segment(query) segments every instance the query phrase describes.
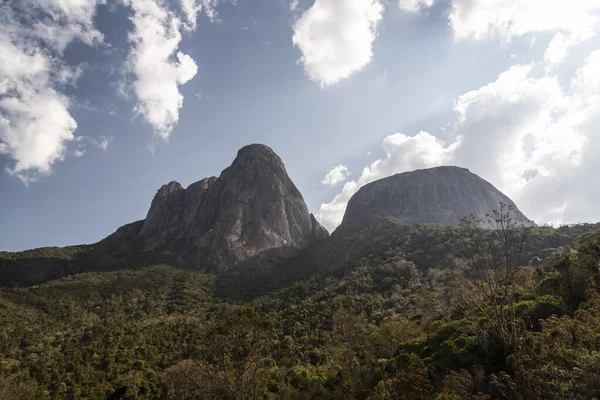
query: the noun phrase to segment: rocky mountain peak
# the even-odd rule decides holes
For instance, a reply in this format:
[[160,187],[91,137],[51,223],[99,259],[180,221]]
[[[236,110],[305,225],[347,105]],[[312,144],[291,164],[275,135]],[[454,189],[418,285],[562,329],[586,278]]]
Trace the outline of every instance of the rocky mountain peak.
[[163,185],[156,194],[140,232],[146,245],[146,249],[173,255],[182,263],[216,271],[226,270],[250,258],[264,258],[264,254],[279,256],[290,255],[299,249],[305,248],[320,239],[327,237],[328,233],[309,212],[302,196],[287,174],[283,160],[269,147],[258,143],[241,148],[231,166],[225,169],[218,178],[206,178],[191,185],[185,190],[177,181]]
[[182,185],[178,182],[176,181],[172,181],[167,184],[164,185],[158,190],[157,195],[161,195],[164,196],[169,194],[175,191],[184,189]]
[[182,217],[182,211],[184,194],[182,185],[179,182],[173,181],[162,186],[157,192],[152,201],[151,207],[148,213],[145,221],[142,227],[141,234],[149,234],[172,228],[178,224]]
[[397,218],[408,223],[432,223],[455,226],[459,224],[462,218],[472,215],[476,218],[483,218],[493,210],[499,209],[501,203],[513,207],[518,214],[522,215],[512,200],[498,190],[492,185],[467,169],[453,166],[444,166],[396,174],[365,185],[350,199],[341,225],[352,224],[373,216]]
[[272,164],[276,167],[280,168],[287,173],[283,162],[279,156],[268,146],[261,144],[251,144],[243,147],[238,151],[237,155],[232,164],[232,166],[239,164],[244,164],[250,162],[263,162],[268,164]]

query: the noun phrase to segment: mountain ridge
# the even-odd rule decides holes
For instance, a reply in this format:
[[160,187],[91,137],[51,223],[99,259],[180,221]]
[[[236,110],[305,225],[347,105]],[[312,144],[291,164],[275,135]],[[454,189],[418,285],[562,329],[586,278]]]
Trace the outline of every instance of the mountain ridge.
[[[426,206],[438,202],[437,212],[447,217],[449,208],[457,204],[462,205],[464,213],[476,209],[465,200],[454,201],[453,194],[469,195],[470,191],[453,188],[453,179],[422,176],[433,172],[458,174],[468,181],[475,181],[481,192],[509,204],[515,204],[483,179],[461,167],[440,167],[394,175],[365,185],[350,199],[343,223],[328,241],[329,234],[309,211],[300,192],[289,177],[283,161],[269,146],[254,144],[242,147],[230,166],[224,169],[218,177],[207,177],[191,184],[186,189],[176,180],[163,185],[155,193],[145,219],[124,225],[98,243],[65,248],[63,257],[60,250],[34,250],[23,256],[0,257],[0,285],[30,285],[86,271],[109,271],[164,263],[219,275],[240,276],[256,274],[265,279],[280,270],[289,272],[292,277],[334,268],[361,253],[365,242],[352,237],[357,232],[366,232],[374,238],[385,237],[387,231],[375,232],[369,226],[381,226],[376,220],[393,218],[405,223],[457,225],[460,215],[453,215],[451,220],[431,220],[420,216],[433,215]],[[412,203],[426,205],[412,220],[401,213],[404,192]],[[402,191],[401,178],[416,176],[417,185],[406,191]],[[310,265],[306,271],[290,271],[287,265]],[[488,200],[485,204],[488,210],[500,204]],[[306,261],[293,261],[297,256]],[[444,195],[437,198],[429,193]],[[443,199],[453,200],[446,204]]]

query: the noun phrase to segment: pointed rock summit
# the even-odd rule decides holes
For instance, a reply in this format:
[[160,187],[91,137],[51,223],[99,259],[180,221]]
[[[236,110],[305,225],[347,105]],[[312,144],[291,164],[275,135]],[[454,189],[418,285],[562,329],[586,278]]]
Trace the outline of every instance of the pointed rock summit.
[[214,272],[225,271],[248,259],[290,255],[320,239],[327,237],[328,233],[309,212],[302,196],[289,177],[281,158],[266,145],[253,144],[240,149],[235,160],[219,177],[206,178],[191,185],[186,190],[178,182],[172,182],[160,188],[154,198],[140,232],[147,250],[175,256],[180,263],[199,267]]
[[[452,166],[445,166],[397,174],[365,185],[350,199],[343,219],[342,226],[360,222],[372,216],[396,218],[408,223],[430,223],[454,226],[458,226],[462,218],[472,215],[476,218],[483,218],[492,211],[499,209],[501,203],[513,207],[517,214],[524,217],[512,200],[498,190],[493,185],[466,169]],[[530,224],[534,222],[525,218]]]

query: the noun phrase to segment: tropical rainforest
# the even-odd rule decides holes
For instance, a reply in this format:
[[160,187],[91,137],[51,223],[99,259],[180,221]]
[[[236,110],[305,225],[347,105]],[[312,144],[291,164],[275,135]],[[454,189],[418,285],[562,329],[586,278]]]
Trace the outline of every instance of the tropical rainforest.
[[[3,287],[0,291],[0,399],[434,399],[439,400],[478,399],[600,399],[600,225],[584,224],[556,228],[519,226],[501,211],[490,218],[495,224],[490,230],[479,221],[465,219],[459,228],[436,225],[409,225],[390,218],[378,218],[368,224],[335,232],[318,251],[342,261],[316,271],[309,254],[301,254],[280,271],[270,271],[267,279],[244,273],[222,277],[158,263],[117,270],[95,270],[71,275],[32,286]],[[2,265],[44,257],[68,261],[77,250],[53,248],[20,253],[0,253]]]

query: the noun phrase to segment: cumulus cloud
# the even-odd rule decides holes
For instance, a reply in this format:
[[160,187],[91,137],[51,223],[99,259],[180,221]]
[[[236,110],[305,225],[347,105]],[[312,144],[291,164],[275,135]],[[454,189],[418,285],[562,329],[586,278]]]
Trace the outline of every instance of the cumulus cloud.
[[580,93],[581,96],[586,97],[589,95],[598,95],[600,90],[600,50],[591,52],[577,71],[572,83],[573,89]]
[[4,60],[0,65],[0,153],[8,156],[14,162],[4,167],[6,171],[27,183],[51,172],[54,163],[65,158],[68,142],[73,140],[77,124],[69,112],[70,100],[59,91],[66,85],[73,84],[81,74],[81,68],[65,65],[61,60],[62,53],[69,43],[76,40],[89,44],[99,43],[103,36],[93,27],[93,18],[96,6],[103,1],[87,0],[25,0],[21,2],[4,3],[0,8],[0,59]]
[[459,39],[469,37],[481,39],[491,36],[498,36],[508,41],[512,36],[521,36],[525,34],[548,31],[560,31],[567,32],[580,37],[588,37],[594,35],[594,27],[598,21],[597,12],[600,6],[596,0],[551,1],[539,0],[515,0],[491,2],[486,0],[452,0],[451,9],[449,19],[455,35]]
[[382,147],[386,154],[385,159],[379,159],[364,168],[359,178],[345,183],[342,190],[330,203],[322,204],[317,215],[318,221],[331,231],[341,223],[348,201],[361,187],[368,183],[394,174],[416,169],[431,167],[448,162],[456,145],[448,146],[432,135],[426,132],[421,132],[412,137],[399,133],[386,137],[383,141]]
[[[504,41],[509,41],[514,37],[544,32],[554,32],[555,34],[546,51],[545,58],[550,67],[562,63],[568,55],[572,47],[597,34],[596,27],[600,20],[600,3],[594,0],[553,1],[539,0],[516,0],[500,1],[478,0],[451,0],[449,15],[449,21],[456,39],[472,38],[478,40],[494,37],[498,37]],[[425,8],[431,7],[436,0],[399,0],[399,7],[405,11],[415,13]]]
[[[522,143],[528,135],[536,142],[541,136],[550,139],[547,129],[553,121],[555,113],[565,112],[570,100],[564,96],[557,77],[545,76],[536,79],[532,73],[533,65],[518,65],[499,75],[496,81],[459,97],[455,103],[455,110],[459,115],[454,127],[462,144],[455,150],[454,159],[459,163],[470,166],[481,174],[492,179],[510,193],[524,182],[521,176],[531,166],[527,165],[528,157]],[[493,153],[495,157],[473,157],[483,151],[488,154]]]
[[[600,124],[598,113],[600,105],[600,50],[589,55],[571,79],[571,84],[563,88],[556,77],[548,72],[538,76],[532,66],[514,67],[505,73],[494,83],[471,93],[457,102],[458,120],[455,126],[462,143],[453,154],[453,162],[467,166],[493,183],[513,198],[529,216],[541,223],[559,221],[569,223],[591,220],[600,220],[600,214],[593,201],[600,192],[599,186],[591,183],[593,174],[600,166],[594,155],[600,148],[600,139],[597,134]],[[483,149],[487,157],[473,157]]]
[[69,99],[50,88],[34,85],[20,85],[19,90],[19,97],[5,97],[0,100],[0,108],[2,112],[0,119],[0,153],[7,154],[15,161],[14,165],[5,167],[7,172],[16,176],[26,183],[36,180],[39,175],[49,175],[53,163],[64,158],[67,142],[73,140],[73,133],[77,126],[75,121],[68,112]]
[[[544,56],[550,68],[564,62],[572,47],[596,35],[596,28],[600,20],[600,3],[596,0],[551,1],[541,0],[514,0],[500,1],[478,0],[450,0],[448,14],[448,20],[456,40],[471,38],[478,40],[495,37],[508,42],[514,37],[550,31],[555,34]],[[310,78],[324,86],[333,85],[366,67],[373,57],[372,47],[383,12],[382,0],[317,0],[294,24],[293,44],[301,50],[302,56],[299,61]],[[415,13],[433,6],[437,0],[398,0],[398,7],[406,12]],[[296,10],[297,4],[294,0],[292,9]]]
[[406,12],[412,13],[416,13],[425,8],[429,8],[433,6],[435,0],[399,0],[398,4],[401,9]]
[[201,10],[201,5],[194,6],[191,1],[183,1],[187,23],[183,22],[177,15],[158,0],[128,0],[127,4],[131,6],[133,13],[131,17],[134,28],[129,37],[132,47],[127,61],[129,69],[136,76],[132,85],[137,99],[135,110],[152,126],[156,135],[164,140],[168,139],[179,118],[179,110],[183,104],[183,97],[178,88],[193,78],[197,72],[197,65],[189,55],[177,50],[182,37],[180,30],[184,28],[189,29],[195,28],[196,13]]
[[[477,0],[450,0],[449,21],[456,38],[461,39],[469,37],[479,40],[493,36],[497,36],[505,40],[509,40],[515,36],[548,31],[558,31],[571,35],[571,40],[577,38],[582,39],[596,35],[595,28],[599,21],[600,4],[595,0],[552,1],[540,0],[511,0],[499,1]],[[399,0],[400,9],[410,12],[417,12],[423,9],[433,6],[436,0]]]
[[[471,38],[478,40],[495,37],[508,42],[514,37],[550,31],[555,34],[546,51],[545,57],[549,69],[563,62],[574,46],[597,34],[596,28],[600,20],[600,3],[596,0],[551,1],[543,0],[513,0],[501,1],[479,0],[449,0],[448,20],[456,40]],[[314,4],[302,14],[294,26],[293,44],[300,49],[302,56],[299,60],[308,76],[323,86],[333,85],[361,70],[369,64],[373,56],[372,46],[377,33],[377,27],[382,18],[383,10],[382,0],[315,0]],[[415,13],[433,6],[437,0],[398,0],[398,7],[406,12]],[[290,9],[296,10],[299,2],[293,1]]]
[[377,25],[382,18],[383,6],[380,0],[316,0],[312,6],[297,20],[294,26],[293,44],[301,50],[302,56],[299,61],[304,67],[306,74],[313,80],[320,83],[322,87],[334,84],[365,68],[371,61],[373,53],[372,46],[377,34]]
[[133,73],[134,79],[131,85],[137,99],[134,111],[141,116],[151,125],[156,136],[164,140],[168,139],[179,119],[179,111],[183,105],[184,98],[179,89],[183,85],[189,81],[197,74],[198,68],[194,58],[178,49],[182,38],[182,31],[193,32],[197,26],[197,17],[201,12],[213,22],[219,22],[216,7],[220,0],[179,0],[179,10],[170,9],[168,3],[162,0],[123,0],[133,11],[131,18],[134,29],[129,35],[129,41],[132,46],[127,62],[127,69]]
[[216,8],[219,0],[179,0],[182,12],[183,12],[183,28],[189,31],[194,31],[197,26],[197,16],[202,12],[208,17],[211,22],[218,22],[218,14]]
[[539,0],[517,0],[492,2],[485,0],[453,0],[450,13],[449,20],[456,38],[461,39],[471,37],[477,40],[493,36],[497,36],[508,42],[512,37],[543,32],[556,32],[546,51],[545,58],[550,67],[562,63],[569,53],[572,47],[597,34],[596,27],[599,21],[600,4],[595,0],[551,1]]
[[340,223],[349,198],[364,184],[399,172],[440,165],[457,165],[466,167],[486,179],[513,198],[527,216],[541,223],[570,223],[600,219],[600,210],[596,205],[600,187],[594,184],[596,171],[600,170],[600,161],[597,156],[600,148],[600,79],[600,50],[590,53],[572,78],[570,85],[565,90],[550,70],[538,74],[535,65],[517,65],[503,73],[492,83],[458,97],[454,107],[457,116],[452,125],[452,137],[447,144],[425,131],[412,136],[397,133],[384,139],[383,146],[386,156],[365,168],[360,177],[345,184],[341,192],[329,203],[323,204],[318,214],[319,219],[330,231]]
[[[74,40],[78,40],[87,44],[93,44],[103,41],[103,35],[93,26],[93,20],[98,4],[104,4],[106,0],[20,0],[18,8],[20,13],[25,12],[28,17],[35,21],[27,34],[32,34],[60,53]],[[21,32],[25,33],[28,30],[21,26]]]
[[566,35],[561,32],[559,32],[554,35],[545,52],[545,59],[548,64],[552,65],[556,65],[561,64],[565,60],[569,53],[571,47],[577,42],[572,37]]
[[336,166],[329,171],[321,182],[323,185],[330,186],[334,186],[344,181],[349,177],[350,173],[346,167],[340,164],[340,165]]

